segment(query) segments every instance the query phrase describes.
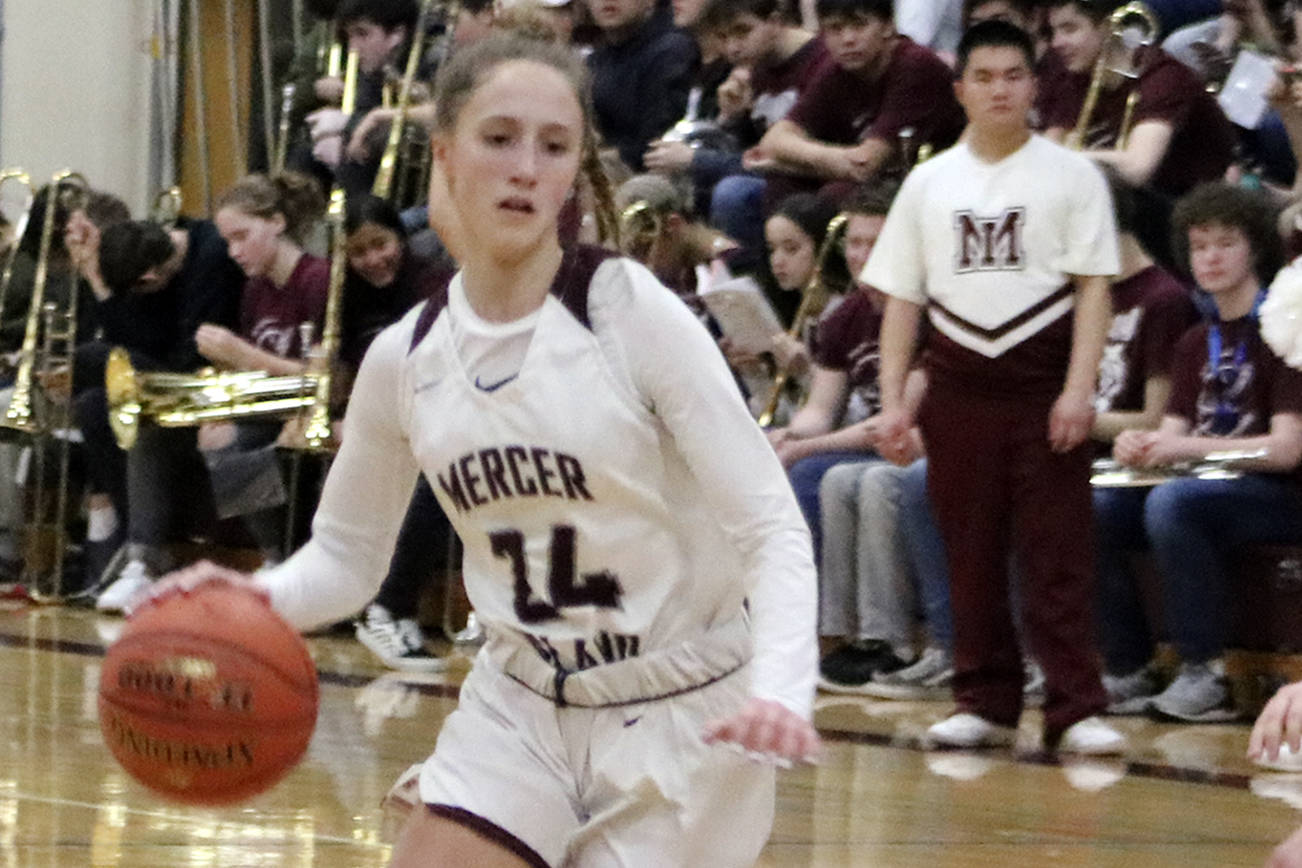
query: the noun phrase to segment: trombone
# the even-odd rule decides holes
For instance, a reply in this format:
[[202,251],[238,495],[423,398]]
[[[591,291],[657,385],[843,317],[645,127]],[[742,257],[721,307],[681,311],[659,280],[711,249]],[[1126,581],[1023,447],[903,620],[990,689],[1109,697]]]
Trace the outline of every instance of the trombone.
[[24,205],[21,213],[13,223],[14,227],[0,280],[0,322],[3,322],[3,315],[9,288],[11,284],[15,260],[26,231],[35,197],[35,192],[29,174],[21,168],[0,169],[0,190],[8,183],[16,183],[22,185],[25,189]]
[[630,203],[620,212],[618,226],[618,240],[620,248],[623,253],[649,267],[656,247],[662,235],[664,218],[647,199],[639,199]]
[[[54,241],[56,212],[62,204],[70,211],[80,206],[91,189],[83,176],[66,168],[53,176],[46,198],[36,267],[14,385],[0,427],[35,437],[28,478],[32,480],[34,519],[30,524],[22,574],[32,587],[31,597],[38,602],[53,602],[62,598],[63,567],[67,543],[66,521],[70,466],[71,402],[61,401],[57,419],[50,414],[48,400],[37,407],[33,400],[39,363],[41,374],[53,373],[61,366],[70,370],[76,340],[78,293],[77,272],[69,266],[69,295],[63,310],[55,303],[46,301],[50,255]],[[47,453],[52,439],[59,439],[58,461],[48,582],[43,559],[33,557],[46,537],[38,531],[51,523],[46,517],[48,494],[46,487]],[[15,170],[6,176],[25,182],[25,173]],[[13,250],[3,279],[7,290]],[[70,202],[63,197],[70,194],[80,197]]]
[[372,190],[376,197],[387,199],[391,196],[399,148],[402,143],[412,96],[413,85],[424,47],[425,36],[433,6],[434,0],[422,0],[415,26],[411,33],[411,44],[397,99],[395,116],[391,124],[386,144]]
[[[14,393],[4,413],[0,426],[30,434],[41,433],[41,428],[33,410],[33,386],[48,277],[48,264],[53,240],[55,216],[62,186],[68,185],[78,189],[82,196],[89,192],[89,186],[83,176],[70,170],[62,170],[53,176],[46,201],[35,274],[22,346],[19,352],[19,364],[14,386]],[[73,286],[64,317],[71,321],[68,327],[75,330],[77,302],[75,271],[72,276]]]
[[1089,129],[1106,76],[1110,73],[1136,82],[1127,95],[1121,123],[1116,140],[1116,148],[1126,148],[1134,114],[1140,95],[1137,81],[1143,72],[1141,57],[1143,50],[1155,44],[1160,33],[1160,24],[1151,9],[1144,3],[1132,0],[1114,11],[1109,17],[1109,34],[1096,61],[1088,89],[1074,128],[1067,138],[1067,145],[1076,150],[1084,150]]
[[180,187],[173,186],[158,192],[150,211],[150,219],[166,230],[173,229],[180,218],[183,205],[183,197]]
[[[801,338],[808,323],[823,311],[829,299],[829,293],[825,272],[829,255],[840,242],[849,220],[849,214],[842,212],[833,217],[829,222],[815,260],[813,273],[802,291],[802,299],[787,335],[793,338]],[[773,421],[791,373],[784,367],[779,369],[774,379],[769,398],[764,410],[757,419],[760,427],[769,427]]]

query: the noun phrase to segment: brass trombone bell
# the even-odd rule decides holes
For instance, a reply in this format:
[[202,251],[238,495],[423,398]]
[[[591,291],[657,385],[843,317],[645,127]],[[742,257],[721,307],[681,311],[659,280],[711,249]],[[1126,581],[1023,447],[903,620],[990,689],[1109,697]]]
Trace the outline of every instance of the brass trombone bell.
[[620,245],[624,253],[646,264],[651,252],[663,229],[663,216],[646,199],[640,199],[631,203],[620,212],[619,223],[619,231]]
[[1109,19],[1110,34],[1103,53],[1108,70],[1129,79],[1137,79],[1143,73],[1142,52],[1156,43],[1160,32],[1160,23],[1147,5],[1141,2],[1130,2],[1114,11]]
[[183,206],[183,198],[181,189],[177,186],[172,186],[159,192],[155,198],[150,214],[150,219],[167,230],[174,227],[181,215],[181,210]]
[[124,348],[110,350],[105,374],[110,426],[120,447],[129,450],[136,441],[141,420],[147,420],[161,427],[191,427],[210,422],[269,416],[283,417],[314,406],[318,376],[314,374],[272,376],[262,371],[223,372],[206,369],[193,374],[166,372],[137,372]]
[[[1160,23],[1149,7],[1141,2],[1130,2],[1115,10],[1108,18],[1109,35],[1094,66],[1089,86],[1074,128],[1066,143],[1076,150],[1084,148],[1106,74],[1111,73],[1132,81],[1137,80],[1143,73],[1143,49],[1155,44],[1160,33]],[[1125,148],[1139,95],[1137,86],[1133,85],[1127,97],[1121,125],[1117,133],[1116,148]]]

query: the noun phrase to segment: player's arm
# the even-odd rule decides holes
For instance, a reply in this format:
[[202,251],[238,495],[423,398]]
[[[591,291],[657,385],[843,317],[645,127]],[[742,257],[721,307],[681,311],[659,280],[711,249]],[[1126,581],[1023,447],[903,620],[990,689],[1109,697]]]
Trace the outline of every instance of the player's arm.
[[1076,295],[1073,317],[1072,347],[1068,371],[1062,392],[1051,410],[1049,424],[1049,439],[1055,451],[1066,452],[1076,447],[1089,436],[1093,419],[1093,399],[1098,370],[1111,320],[1110,284],[1108,277],[1096,275],[1073,276]]
[[419,472],[402,422],[408,402],[401,397],[400,372],[412,331],[413,316],[377,336],[363,362],[352,395],[340,450],[333,460],[312,525],[312,539],[284,563],[258,574],[257,583],[269,592],[273,606],[293,625],[303,630],[350,616],[366,605],[374,596],[386,573],[393,548]]
[[[742,571],[754,638],[754,655],[750,670],[752,699],[737,719],[711,731],[716,737],[798,760],[816,748],[818,738],[809,725],[817,670],[817,584],[809,533],[776,455],[748,411],[720,353],[702,324],[645,270],[621,259],[602,266],[595,277],[602,293],[589,304],[594,326],[603,345],[620,347],[636,399],[664,425],[701,488],[720,527],[742,559]],[[787,752],[772,742],[754,746],[771,714],[781,721],[782,735],[774,738],[793,747]],[[663,348],[674,347],[668,358]]]
[[1084,153],[1097,162],[1113,166],[1126,182],[1134,186],[1147,185],[1165,157],[1173,136],[1173,128],[1170,123],[1160,120],[1147,120],[1134,125],[1125,149],[1090,150]]

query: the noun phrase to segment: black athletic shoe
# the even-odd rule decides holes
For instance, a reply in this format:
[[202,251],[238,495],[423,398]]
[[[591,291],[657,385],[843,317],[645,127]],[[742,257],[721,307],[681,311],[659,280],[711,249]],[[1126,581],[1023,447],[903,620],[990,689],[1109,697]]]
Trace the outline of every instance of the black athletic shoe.
[[879,640],[857,640],[841,646],[824,657],[820,663],[819,687],[830,692],[849,693],[859,693],[870,682],[875,674],[895,671],[905,666],[906,662],[897,657],[889,643]]

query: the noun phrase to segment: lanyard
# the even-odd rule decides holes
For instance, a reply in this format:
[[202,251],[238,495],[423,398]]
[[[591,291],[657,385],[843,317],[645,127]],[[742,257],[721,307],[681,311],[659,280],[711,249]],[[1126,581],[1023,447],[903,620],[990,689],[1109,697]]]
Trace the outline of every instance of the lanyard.
[[[1247,351],[1246,340],[1240,337],[1228,367],[1222,365],[1223,341],[1219,318],[1210,324],[1207,335],[1208,357],[1210,378],[1215,385],[1216,405],[1213,413],[1211,434],[1216,435],[1229,435],[1237,428],[1241,414],[1238,405],[1226,398],[1226,393],[1237,381],[1239,373],[1246,361]],[[1248,317],[1251,322],[1256,323],[1259,310],[1266,297],[1266,292],[1263,288],[1258,292]]]

